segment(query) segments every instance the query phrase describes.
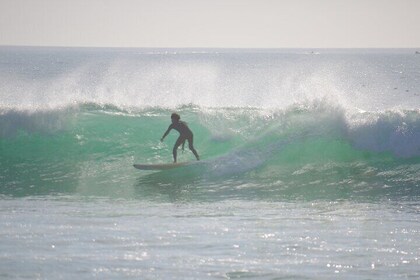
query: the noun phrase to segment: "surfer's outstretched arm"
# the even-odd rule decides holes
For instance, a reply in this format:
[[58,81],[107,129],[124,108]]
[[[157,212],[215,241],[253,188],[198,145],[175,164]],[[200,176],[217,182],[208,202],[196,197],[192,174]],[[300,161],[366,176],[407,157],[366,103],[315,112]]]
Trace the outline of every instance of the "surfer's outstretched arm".
[[172,125],[170,125],[164,134],[161,139],[161,141],[162,143],[164,139],[169,133],[172,128]]

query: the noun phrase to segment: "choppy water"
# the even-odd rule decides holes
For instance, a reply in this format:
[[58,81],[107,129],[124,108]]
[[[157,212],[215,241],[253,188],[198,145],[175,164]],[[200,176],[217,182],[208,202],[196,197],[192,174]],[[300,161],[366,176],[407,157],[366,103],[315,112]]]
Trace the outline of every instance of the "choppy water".
[[[3,47],[0,51],[0,276],[6,278],[178,278],[338,279],[387,279],[419,277],[420,119],[420,56],[409,50],[320,50],[314,53],[304,50],[210,50],[64,49]],[[170,123],[170,113],[177,111],[194,132],[194,143],[202,159],[199,163],[174,170],[159,172],[147,172],[134,169],[132,163],[170,162],[177,133],[173,131],[162,144],[159,140]],[[179,154],[179,161],[192,161],[195,157],[188,151]]]

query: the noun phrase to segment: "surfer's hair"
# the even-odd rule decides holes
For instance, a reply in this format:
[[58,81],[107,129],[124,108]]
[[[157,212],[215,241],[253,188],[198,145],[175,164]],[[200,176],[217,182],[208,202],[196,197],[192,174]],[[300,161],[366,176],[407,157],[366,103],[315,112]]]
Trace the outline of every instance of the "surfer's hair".
[[171,119],[175,119],[179,121],[180,119],[180,115],[176,113],[172,113],[171,118]]

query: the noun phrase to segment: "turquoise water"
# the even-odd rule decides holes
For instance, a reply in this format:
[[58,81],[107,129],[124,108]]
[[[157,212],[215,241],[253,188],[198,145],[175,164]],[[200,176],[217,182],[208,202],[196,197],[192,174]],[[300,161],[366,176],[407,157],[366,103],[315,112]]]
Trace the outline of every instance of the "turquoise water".
[[[0,48],[0,274],[1,278],[64,278],[223,279],[240,278],[276,279],[390,279],[419,277],[420,121],[420,59],[410,50],[319,50],[319,54],[298,50],[164,50]],[[170,123],[170,113],[177,111],[194,132],[194,144],[202,160],[186,167],[160,172],[142,171],[132,168],[133,163],[166,163],[172,161],[172,146],[178,136],[174,130],[161,144],[160,139]],[[178,153],[179,161],[194,161],[194,155],[187,149]]]

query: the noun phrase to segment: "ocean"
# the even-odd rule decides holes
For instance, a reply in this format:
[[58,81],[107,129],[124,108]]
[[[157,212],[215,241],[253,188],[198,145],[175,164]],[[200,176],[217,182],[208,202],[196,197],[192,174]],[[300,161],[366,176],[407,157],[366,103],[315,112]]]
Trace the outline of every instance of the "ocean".
[[[419,279],[420,271],[420,55],[411,49],[144,49],[0,47],[0,279],[230,279]],[[175,169],[162,171],[144,171],[133,168],[134,163],[172,163],[172,148],[179,134],[174,130],[161,142],[173,112],[178,112],[194,133],[194,145],[201,157],[199,163],[188,149],[178,151],[178,161],[195,163]]]

